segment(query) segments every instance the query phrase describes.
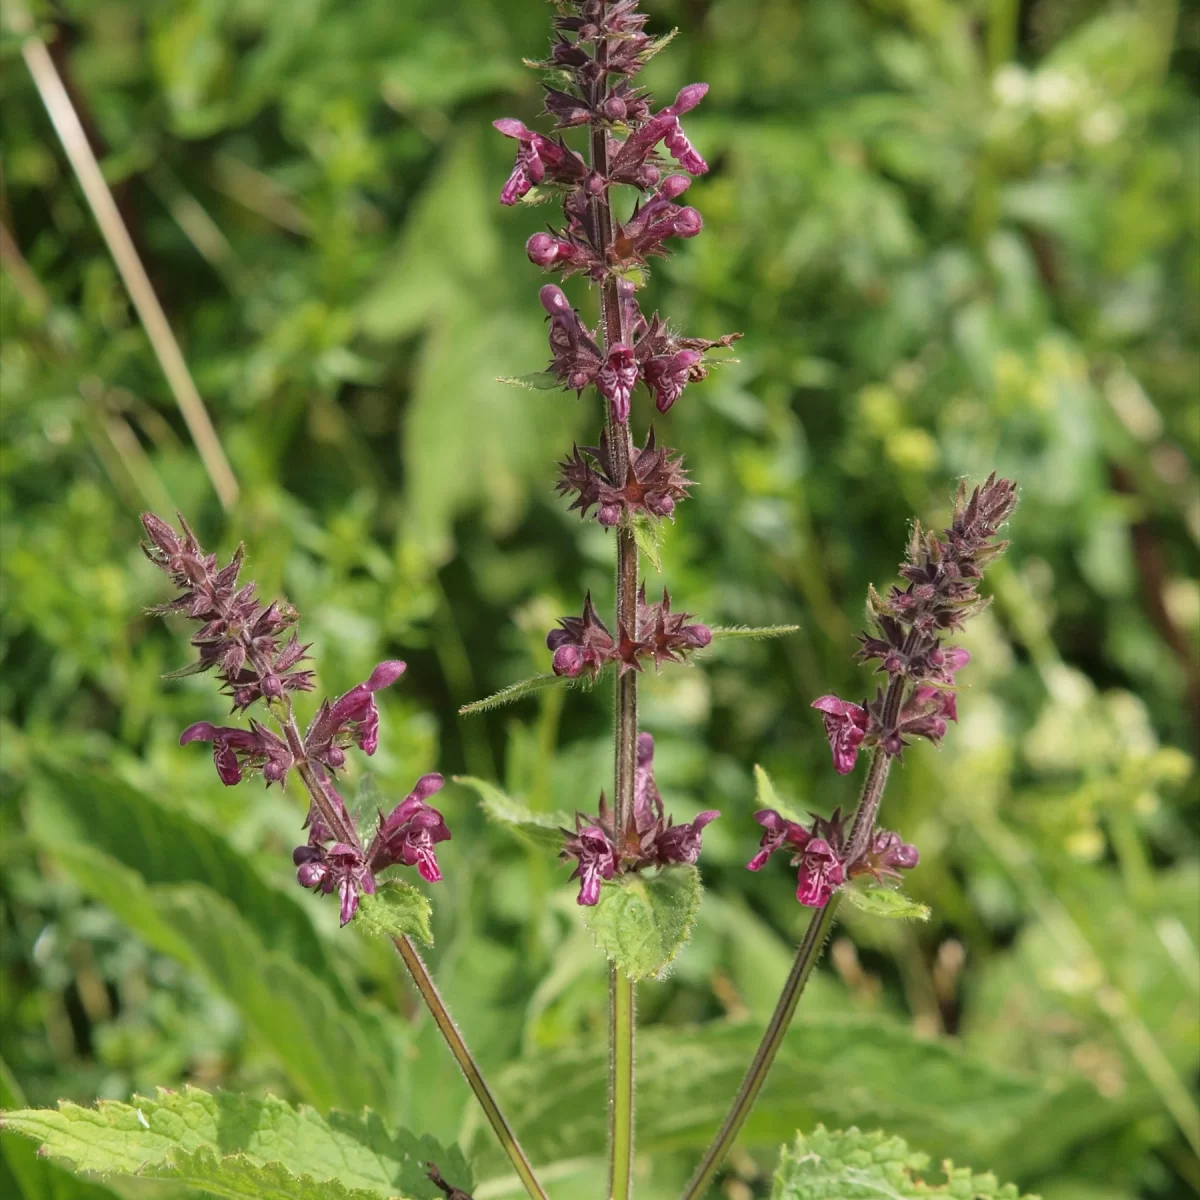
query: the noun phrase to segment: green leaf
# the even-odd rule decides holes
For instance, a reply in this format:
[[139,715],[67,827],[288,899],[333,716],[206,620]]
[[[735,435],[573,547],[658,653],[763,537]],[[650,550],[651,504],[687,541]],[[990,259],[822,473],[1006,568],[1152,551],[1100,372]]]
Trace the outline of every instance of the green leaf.
[[635,541],[639,549],[646,557],[656,572],[661,572],[662,522],[637,512],[633,517],[632,525]]
[[[921,1039],[907,1027],[879,1017],[804,1013],[803,1004],[739,1138],[745,1147],[774,1147],[821,1120],[834,1127],[860,1122],[884,1125],[919,1142],[936,1156],[961,1155],[983,1160],[1023,1129],[1052,1117],[1058,1093],[1037,1081],[970,1058],[948,1043]],[[763,1032],[757,1023],[713,1022],[684,1028],[648,1027],[638,1032],[637,1144],[643,1154],[705,1147],[722,1120]],[[593,1100],[605,1091],[608,1066],[605,1046],[582,1039],[574,1045],[525,1057],[502,1071],[496,1081],[500,1100],[534,1162],[602,1154],[607,1139],[606,1114]],[[680,1078],[687,1078],[687,1104],[680,1104]]]
[[500,707],[550,687],[560,686],[574,688],[590,689],[611,670],[612,663],[605,665],[593,675],[582,674],[576,677],[560,676],[549,673],[531,677],[508,686],[487,697],[460,707],[459,714],[471,715]]
[[773,783],[766,771],[756,763],[754,770],[756,793],[756,804],[760,809],[765,808],[774,809],[788,820],[798,823],[805,823],[805,818],[790,805],[780,800]]
[[544,371],[516,377],[497,377],[495,382],[536,391],[549,390],[563,387],[563,381],[552,372]]
[[[186,1088],[181,1092],[160,1091],[153,1097],[136,1096],[130,1104],[102,1100],[92,1109],[61,1101],[58,1109],[26,1109],[3,1114],[4,1127],[40,1144],[48,1155],[66,1161],[74,1170],[109,1175],[165,1178],[233,1199],[263,1197],[291,1200],[364,1200],[368,1197],[408,1197],[414,1200],[431,1200],[442,1195],[425,1179],[424,1162],[435,1161],[448,1181],[466,1190],[472,1186],[471,1173],[460,1151],[401,1129],[391,1133],[375,1113],[332,1113],[326,1118],[307,1106],[294,1107],[280,1099]],[[351,1072],[359,1064],[346,1062],[342,1068]]]
[[[390,1099],[389,1073],[395,1068],[395,1035],[377,1014],[351,1008],[300,962],[266,947],[227,898],[199,884],[147,886],[141,876],[99,851],[67,844],[54,849],[54,856],[83,890],[104,904],[149,945],[202,974],[231,1001],[256,1036],[273,1049],[301,1096],[323,1107],[338,1105],[352,1109],[368,1103],[385,1109]],[[342,1069],[346,1062],[356,1063],[353,1070]]]
[[561,685],[568,686],[572,681],[567,677],[547,673],[528,678],[508,686],[483,699],[463,705],[459,710],[460,715],[468,715],[483,712],[514,702],[524,697],[553,686]]
[[647,62],[667,47],[679,33],[678,27],[673,27],[670,31],[656,38],[651,39],[646,46],[638,55],[639,61],[643,63]]
[[486,781],[471,776],[454,776],[453,781],[474,790],[480,798],[480,805],[486,816],[532,846],[557,852],[561,847],[563,840],[562,828],[572,828],[573,816],[564,812],[534,812],[508,797],[501,789]]
[[841,889],[841,895],[857,909],[875,916],[890,918],[928,920],[930,915],[928,906],[914,901],[899,890],[880,885],[864,886],[851,884]]
[[665,868],[654,875],[633,874],[605,882],[602,886],[599,902],[585,911],[585,923],[598,945],[614,963],[632,979],[661,978],[689,937],[698,911],[702,891],[698,870],[691,866]]
[[[0,1195],[17,1200],[118,1200],[114,1193],[100,1184],[75,1177],[37,1153],[36,1147],[12,1132],[0,1129]],[[0,1059],[0,1110],[22,1107],[25,1101],[18,1084],[4,1061]]]
[[265,881],[252,861],[233,847],[223,835],[184,812],[169,807],[112,776],[96,771],[70,771],[44,762],[38,764],[36,802],[30,805],[30,826],[36,841],[53,854],[67,842],[102,852],[136,872],[147,885],[198,882],[228,898],[266,947],[302,962],[348,1004],[353,1002],[304,906],[304,894],[297,888],[285,892]]
[[360,931],[392,937],[415,936],[428,945],[432,945],[433,939],[430,921],[432,908],[429,899],[414,885],[398,881],[389,881],[378,885],[375,895],[362,895],[354,924]]
[[771,1200],[924,1200],[941,1195],[949,1200],[1019,1200],[1015,1184],[1000,1185],[993,1174],[976,1174],[967,1168],[956,1168],[948,1160],[943,1166],[944,1182],[931,1182],[928,1171],[929,1155],[911,1152],[904,1139],[879,1132],[864,1133],[853,1127],[844,1131],[829,1131],[819,1124],[810,1135],[797,1134],[794,1144],[783,1149],[774,1180]]
[[742,639],[761,640],[785,636],[798,631],[800,627],[795,624],[760,627],[738,626],[722,627],[718,626],[711,629],[714,640],[723,640]]

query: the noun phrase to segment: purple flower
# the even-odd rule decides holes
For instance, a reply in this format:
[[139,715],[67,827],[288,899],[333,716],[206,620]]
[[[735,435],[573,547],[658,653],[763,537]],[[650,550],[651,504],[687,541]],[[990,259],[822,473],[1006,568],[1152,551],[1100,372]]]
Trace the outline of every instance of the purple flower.
[[577,816],[575,834],[569,834],[560,856],[565,859],[575,859],[576,867],[569,879],[580,879],[580,890],[576,902],[582,906],[595,905],[599,899],[602,880],[610,880],[618,869],[618,855],[609,835],[599,824],[583,825]]
[[510,206],[517,203],[536,184],[540,184],[548,174],[552,182],[569,182],[578,180],[586,174],[586,166],[579,157],[560,143],[528,129],[518,119],[504,118],[493,122],[494,127],[503,134],[518,141],[519,145],[513,170],[500,194],[500,203]]
[[663,864],[676,863],[695,864],[698,860],[701,849],[701,837],[703,828],[721,815],[718,810],[707,810],[699,814],[692,822],[678,825],[671,823],[657,836],[656,849],[659,862]]
[[632,347],[619,343],[612,347],[605,362],[596,375],[596,385],[601,394],[609,401],[614,423],[624,425],[629,419],[631,395],[638,379],[639,371]]
[[669,410],[682,393],[691,376],[692,371],[702,359],[702,354],[693,350],[682,350],[670,356],[658,356],[647,360],[644,366],[644,378],[647,386],[654,396],[658,410],[664,413]]
[[826,695],[813,702],[811,706],[823,712],[825,729],[832,751],[835,771],[840,774],[847,774],[854,768],[859,748],[865,737],[869,726],[867,710],[859,705],[844,701],[833,695]]
[[323,702],[305,736],[305,749],[307,757],[335,770],[344,765],[345,757],[343,747],[353,742],[367,755],[374,755],[378,742],[379,715],[373,696],[374,692],[390,686],[404,673],[407,664],[398,660],[387,660],[378,664],[366,681],[357,685],[333,703]]
[[832,894],[845,880],[845,865],[828,841],[819,837],[811,837],[801,852],[799,862],[798,880],[796,896],[798,901],[805,906],[823,908]]
[[615,641],[597,614],[589,591],[586,595],[581,617],[561,617],[559,629],[553,630],[547,635],[546,645],[553,652],[552,669],[556,675],[574,677],[585,671],[594,674],[613,657]]
[[803,850],[812,835],[800,825],[785,818],[774,809],[764,809],[754,813],[754,818],[764,829],[758,851],[747,865],[747,870],[759,871],[766,863],[771,854],[780,849],[786,844],[797,850]]
[[697,106],[709,89],[707,83],[695,83],[686,86],[678,93],[674,103],[664,108],[629,136],[619,149],[612,165],[611,178],[623,182],[637,182],[636,174],[660,141],[665,141],[668,152],[692,175],[706,174],[708,166],[688,140],[679,122],[679,117]]
[[896,879],[900,878],[900,871],[913,869],[919,862],[919,851],[915,846],[904,842],[898,833],[885,830],[876,830],[867,851],[849,867],[848,873],[852,876],[870,873],[881,883],[885,877]]
[[240,782],[244,770],[261,770],[268,784],[283,781],[293,762],[293,758],[285,742],[269,730],[252,720],[248,730],[232,727],[217,727],[208,722],[197,722],[185,729],[178,739],[181,746],[197,741],[207,741],[213,743],[213,755],[218,775],[224,785],[231,786]]
[[407,797],[385,818],[380,814],[378,831],[367,855],[373,871],[380,871],[393,864],[415,865],[423,878],[430,882],[440,881],[442,877],[433,847],[436,843],[451,839],[451,834],[440,811],[424,802],[444,786],[444,777],[436,772],[421,776]]
[[359,848],[345,843],[337,843],[329,848],[311,845],[299,847],[293,852],[293,860],[297,868],[297,879],[302,886],[330,894],[336,890],[340,899],[340,923],[344,927],[357,912],[361,894],[375,894],[376,884]]

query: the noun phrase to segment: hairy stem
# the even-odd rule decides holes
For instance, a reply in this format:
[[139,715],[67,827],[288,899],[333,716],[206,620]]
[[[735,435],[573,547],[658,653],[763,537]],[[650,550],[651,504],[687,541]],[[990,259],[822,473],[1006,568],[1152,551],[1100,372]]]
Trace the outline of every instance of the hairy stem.
[[[840,896],[835,892],[824,907],[814,913],[797,951],[796,957],[764,1035],[730,1109],[683,1195],[683,1200],[698,1200],[731,1147],[755,1102],[789,1026],[802,993],[827,939],[840,902]],[[851,844],[870,835],[886,783],[892,759],[882,749],[875,751],[858,803],[850,837]]]
[[[416,947],[406,935],[392,939],[435,1023],[450,1049],[529,1196],[534,1200],[548,1199],[515,1135],[500,1109],[438,991],[434,982]],[[333,789],[319,768],[306,758],[301,735],[290,705],[290,700],[284,700],[285,707],[278,714],[295,761],[295,766],[316,808],[336,839],[354,847],[360,843],[349,813],[328,793]]]
[[416,947],[407,936],[392,938],[392,940],[442,1035],[449,1047],[528,1195],[534,1200],[548,1200],[547,1195],[538,1182],[530,1163],[499,1107],[439,993],[433,980]]
[[610,1155],[610,1197],[614,1200],[627,1200],[632,1194],[633,1138],[634,1134],[634,1083],[635,985],[615,964],[610,966],[610,1030],[611,1034],[610,1073],[611,1140]]
[[[631,1196],[634,1141],[634,984],[616,966],[610,967],[610,1197],[614,1200],[627,1200]],[[616,839],[620,845],[633,810],[637,746],[637,680],[635,671],[618,670],[614,701],[614,814]],[[637,636],[638,551],[632,528],[621,525],[616,535],[616,631],[618,638]],[[590,130],[591,167],[607,184],[592,200],[592,215],[598,251],[604,259],[615,234],[608,177],[608,132],[599,124]],[[610,275],[604,281],[601,292],[603,353],[626,339],[617,279]],[[605,403],[605,421],[617,479],[623,484],[629,467],[630,445],[628,426],[615,423]],[[597,62],[603,65],[607,56],[607,43],[601,42],[597,48]],[[596,87],[607,91],[608,77],[602,73]]]
[[766,1031],[730,1109],[717,1134],[704,1156],[684,1194],[684,1200],[698,1200],[733,1143],[756,1100],[789,1025],[800,997],[831,929],[840,898],[835,893],[824,907],[814,912]]

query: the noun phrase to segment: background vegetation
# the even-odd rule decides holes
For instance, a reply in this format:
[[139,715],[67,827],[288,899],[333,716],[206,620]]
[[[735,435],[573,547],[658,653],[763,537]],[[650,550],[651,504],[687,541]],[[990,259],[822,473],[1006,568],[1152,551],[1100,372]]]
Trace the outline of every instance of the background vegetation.
[[[886,818],[923,852],[907,888],[935,914],[920,928],[846,917],[726,1183],[730,1198],[764,1194],[779,1143],[819,1122],[884,1129],[1060,1200],[1178,1196],[1200,1189],[1196,1154],[1200,913],[1194,735],[1200,710],[1198,246],[1197,9],[1167,0],[684,0],[649,3],[657,27],[682,33],[646,76],[660,95],[699,77],[713,88],[687,129],[715,169],[690,192],[707,225],[649,284],[653,300],[693,333],[745,330],[738,362],[689,392],[657,427],[702,484],[667,536],[662,575],[679,603],[714,624],[800,622],[783,643],[737,643],[646,683],[643,718],[658,740],[659,783],[678,816],[721,808],[705,839],[706,898],[697,935],[666,983],[642,986],[642,1195],[671,1196],[715,1123],[782,980],[802,915],[783,867],[749,875],[756,761],[796,806],[828,813],[854,785],[833,775],[811,698],[867,688],[849,657],[867,583],[892,579],[910,516],[944,517],[956,478],[1000,470],[1023,484],[1012,553],[990,576],[996,605],[971,627],[962,720],[942,751],[915,746],[889,791]],[[302,814],[301,796],[222,788],[203,749],[175,744],[181,727],[225,712],[207,678],[159,682],[186,661],[185,634],[139,615],[164,589],[137,551],[139,510],[183,511],[213,547],[247,542],[254,578],[299,606],[325,691],[344,691],[384,656],[405,657],[409,675],[386,695],[376,781],[393,796],[430,768],[492,778],[536,808],[590,808],[608,779],[608,693],[551,693],[483,717],[457,718],[456,706],[546,667],[543,632],[589,588],[610,594],[611,539],[567,514],[551,492],[553,462],[595,419],[574,397],[500,387],[495,378],[540,370],[547,355],[533,269],[521,249],[545,212],[497,207],[512,148],[488,127],[496,115],[535,116],[547,13],[539,0],[68,0],[40,16],[242,485],[236,512],[223,515],[9,33],[4,44],[3,192],[0,705],[3,1101],[49,1104],[194,1082],[382,1113],[463,1145],[475,1158],[480,1198],[503,1195],[504,1166],[392,956],[293,885],[288,858]],[[432,964],[448,999],[561,1197],[589,1196],[602,1173],[605,973],[556,866],[483,821],[468,790],[451,788]],[[29,1198],[93,1196],[6,1135],[0,1178]]]

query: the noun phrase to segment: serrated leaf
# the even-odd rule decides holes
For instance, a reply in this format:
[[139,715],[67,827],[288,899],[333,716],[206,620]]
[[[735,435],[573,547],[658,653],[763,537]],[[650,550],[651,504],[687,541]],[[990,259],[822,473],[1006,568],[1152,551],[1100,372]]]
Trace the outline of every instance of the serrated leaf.
[[535,812],[514,801],[495,785],[478,778],[467,776],[454,776],[452,781],[472,789],[479,796],[481,808],[489,819],[503,826],[521,840],[537,848],[559,851],[564,839],[562,828],[572,828],[573,816],[564,812]]
[[880,885],[864,886],[850,884],[841,890],[842,897],[860,911],[879,917],[905,919],[928,920],[930,915],[928,906],[916,902],[899,890]]
[[702,889],[698,870],[693,866],[667,867],[652,875],[635,874],[604,882],[598,903],[585,911],[585,924],[604,953],[632,980],[662,977],[690,935],[699,906]]
[[593,675],[582,674],[576,677],[560,676],[549,673],[528,678],[503,688],[489,696],[463,706],[458,710],[461,715],[472,715],[500,707],[550,687],[560,686],[568,688],[590,689],[613,668],[609,662]]
[[1000,1185],[993,1174],[977,1174],[966,1168],[955,1168],[951,1162],[943,1163],[944,1182],[933,1181],[928,1170],[929,1155],[911,1151],[904,1139],[879,1132],[864,1133],[853,1127],[844,1131],[829,1131],[819,1124],[810,1135],[797,1134],[794,1144],[783,1149],[774,1180],[771,1200],[920,1200],[940,1196],[953,1200],[1020,1200],[1015,1184]]
[[563,381],[552,372],[544,371],[516,377],[496,377],[496,382],[512,386],[538,391],[549,390],[563,387]]
[[[38,1155],[36,1147],[15,1133],[0,1129],[0,1196],[11,1197],[15,1200],[118,1200],[114,1192],[101,1184],[73,1176],[47,1159]],[[16,1109],[24,1106],[25,1100],[5,1061],[0,1060],[0,1109]]]
[[644,514],[638,513],[632,518],[632,528],[636,544],[657,572],[661,573],[661,553],[662,533],[661,522],[650,518]]
[[354,924],[360,931],[391,937],[414,936],[429,946],[433,943],[431,924],[431,904],[427,897],[413,885],[398,881],[388,881],[379,885],[374,895],[362,895]]
[[712,627],[711,631],[714,640],[731,639],[747,639],[758,640],[774,638],[784,636],[798,631],[800,627],[796,625],[776,625],[763,627],[735,626],[726,627],[722,626]]
[[401,1130],[390,1132],[375,1113],[332,1113],[326,1118],[307,1106],[294,1107],[281,1099],[201,1090],[189,1086],[181,1092],[160,1091],[153,1097],[135,1096],[131,1104],[100,1100],[94,1109],[63,1102],[57,1109],[27,1109],[3,1114],[4,1127],[41,1144],[50,1156],[68,1162],[75,1171],[170,1179],[236,1200],[271,1196],[283,1200],[353,1200],[403,1195],[414,1200],[431,1200],[442,1195],[425,1177],[424,1162],[434,1160],[448,1180],[464,1190],[472,1187],[471,1173],[459,1149]]
[[[983,1159],[1031,1124],[1045,1120],[1053,1113],[1058,1093],[1040,1082],[968,1057],[951,1044],[919,1038],[907,1027],[878,1017],[804,1013],[803,1009],[784,1038],[773,1067],[739,1138],[744,1147],[776,1147],[800,1128],[812,1128],[819,1121],[842,1127],[857,1121],[877,1123],[917,1140],[935,1156],[955,1154]],[[643,1154],[706,1146],[719,1125],[762,1036],[760,1024],[713,1022],[686,1028],[647,1027],[638,1032],[637,1144]],[[607,1135],[606,1112],[592,1101],[605,1091],[608,1066],[605,1046],[583,1038],[573,1045],[528,1056],[502,1070],[496,1081],[500,1100],[534,1162],[603,1154]],[[680,1103],[680,1079],[687,1079],[687,1104]]]

